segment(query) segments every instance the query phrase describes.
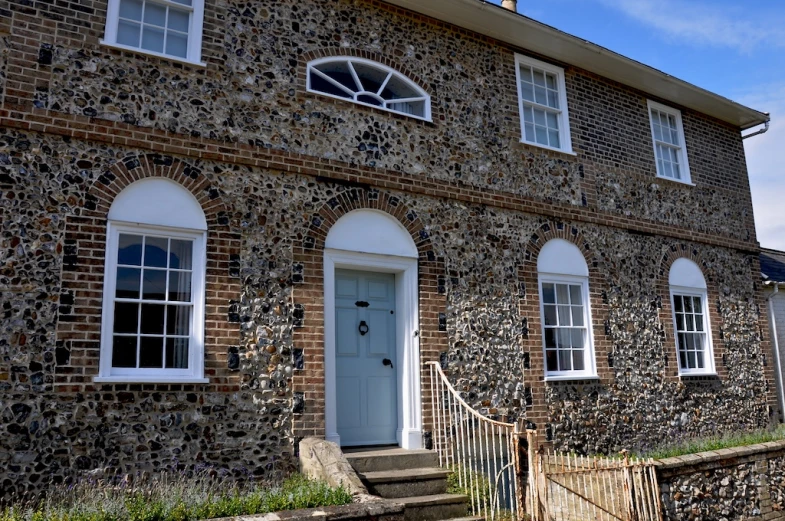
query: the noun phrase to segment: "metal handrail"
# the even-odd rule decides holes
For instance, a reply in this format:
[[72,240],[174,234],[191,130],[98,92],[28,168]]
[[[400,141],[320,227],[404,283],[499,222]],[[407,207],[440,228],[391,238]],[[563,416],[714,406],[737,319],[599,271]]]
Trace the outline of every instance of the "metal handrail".
[[430,372],[431,403],[433,412],[434,447],[438,454],[440,466],[453,469],[459,486],[470,498],[472,514],[494,521],[503,517],[523,519],[523,493],[519,479],[520,463],[518,455],[518,446],[522,437],[516,424],[497,421],[484,416],[469,405],[447,379],[438,362],[427,362]]

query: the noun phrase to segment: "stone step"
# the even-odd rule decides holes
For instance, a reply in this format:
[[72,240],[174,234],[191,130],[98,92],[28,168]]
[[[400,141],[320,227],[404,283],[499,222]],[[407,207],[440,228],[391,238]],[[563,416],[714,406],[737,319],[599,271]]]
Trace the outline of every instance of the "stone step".
[[458,518],[452,518],[440,520],[437,521],[484,521],[485,518],[481,517],[462,517]]
[[400,498],[393,499],[396,503],[404,504],[405,508],[404,517],[405,521],[431,521],[453,519],[466,517],[468,509],[468,497],[464,495],[450,494],[438,494],[434,495]]
[[355,471],[362,474],[370,472],[376,472],[417,468],[438,467],[438,457],[436,451],[422,450],[408,450],[395,448],[393,449],[353,451],[344,451],[344,455]]
[[371,493],[384,498],[396,498],[444,494],[447,490],[447,477],[451,471],[439,468],[415,468],[409,469],[360,473],[361,478]]

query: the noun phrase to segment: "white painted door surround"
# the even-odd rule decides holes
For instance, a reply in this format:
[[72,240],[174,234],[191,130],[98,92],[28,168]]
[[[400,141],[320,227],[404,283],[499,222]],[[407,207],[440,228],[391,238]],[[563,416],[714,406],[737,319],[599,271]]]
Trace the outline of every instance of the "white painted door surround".
[[417,449],[422,447],[422,406],[420,376],[418,285],[417,248],[409,233],[395,218],[381,211],[363,209],[350,212],[339,219],[330,230],[325,242],[324,261],[324,293],[325,393],[325,417],[326,439],[341,444],[337,426],[336,354],[336,311],[335,307],[336,269],[343,269],[393,274],[395,281],[395,334],[397,346],[395,363],[397,383],[397,418],[396,441],[402,448]]

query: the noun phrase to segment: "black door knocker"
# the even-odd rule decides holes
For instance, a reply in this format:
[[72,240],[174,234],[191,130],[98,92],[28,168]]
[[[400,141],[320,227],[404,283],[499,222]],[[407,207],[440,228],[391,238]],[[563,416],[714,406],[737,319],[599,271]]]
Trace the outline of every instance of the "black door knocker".
[[369,327],[365,321],[361,321],[359,327],[359,332],[362,336],[366,335],[369,331]]

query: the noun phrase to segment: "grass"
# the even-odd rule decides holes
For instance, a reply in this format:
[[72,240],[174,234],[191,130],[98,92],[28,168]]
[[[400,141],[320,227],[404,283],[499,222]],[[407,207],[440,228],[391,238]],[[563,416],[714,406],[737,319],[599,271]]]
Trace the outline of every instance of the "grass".
[[746,432],[737,432],[716,436],[702,437],[683,440],[676,443],[658,446],[637,456],[645,458],[661,459],[722,449],[746,446],[785,439],[785,425],[780,425],[775,429],[750,431]]
[[47,498],[37,503],[7,506],[0,510],[0,521],[186,521],[243,515],[261,514],[278,511],[349,504],[353,501],[351,495],[344,488],[333,488],[323,482],[309,479],[299,474],[290,477],[278,486],[240,485],[206,474],[190,477],[175,475],[164,475],[131,485],[121,482],[116,484],[83,482],[69,487],[59,487],[49,492]]

